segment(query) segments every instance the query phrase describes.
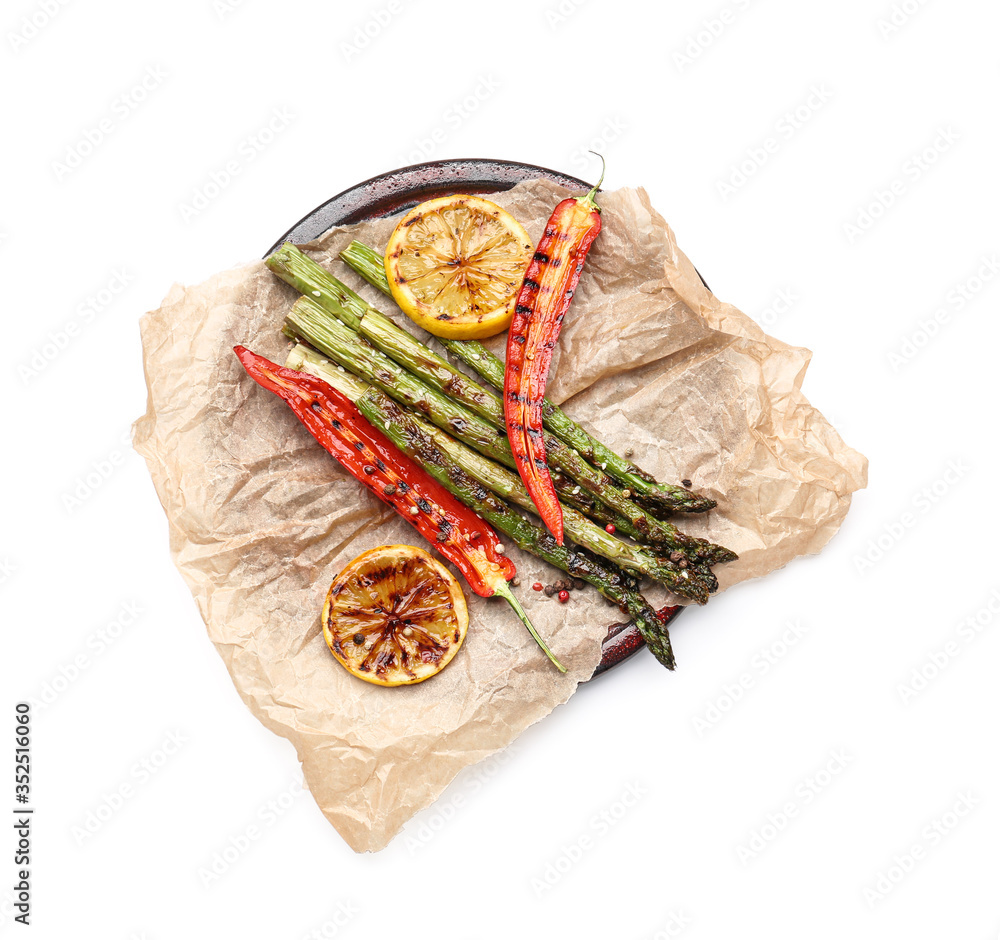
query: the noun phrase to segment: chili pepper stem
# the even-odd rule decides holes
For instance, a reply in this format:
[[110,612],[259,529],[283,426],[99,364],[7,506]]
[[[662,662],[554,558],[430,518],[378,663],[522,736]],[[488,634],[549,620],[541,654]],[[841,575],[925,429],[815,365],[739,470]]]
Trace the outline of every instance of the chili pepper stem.
[[604,178],[606,169],[606,164],[602,155],[594,151],[588,151],[597,156],[602,160],[602,171],[599,180],[591,190],[583,197],[578,197],[576,201],[582,206],[592,211],[601,212],[601,207],[595,202],[595,197],[600,188]]
[[669,669],[675,667],[666,625],[638,591],[638,582],[615,564],[585,553],[557,546],[550,535],[515,512],[503,501],[479,486],[458,466],[450,464],[445,455],[435,449],[418,424],[408,418],[408,413],[387,397],[373,391],[374,398],[367,393],[358,400],[358,410],[375,423],[401,450],[418,459],[431,475],[463,503],[500,531],[509,536],[516,545],[573,576],[594,585],[607,599],[620,606],[624,604],[654,656]]
[[496,595],[504,598],[509,604],[541,649],[561,673],[566,673],[567,669],[558,660],[538,633],[518,601],[505,582],[500,581],[494,585]]

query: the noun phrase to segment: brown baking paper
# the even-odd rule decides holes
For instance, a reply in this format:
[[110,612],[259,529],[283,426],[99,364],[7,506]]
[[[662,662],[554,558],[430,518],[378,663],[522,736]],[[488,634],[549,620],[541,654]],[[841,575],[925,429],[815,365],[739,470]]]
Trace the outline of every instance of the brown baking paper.
[[[379,850],[463,768],[502,748],[571,695],[594,670],[612,611],[594,590],[573,593],[567,605],[529,589],[533,581],[554,581],[554,570],[509,546],[522,582],[518,593],[530,617],[570,671],[563,677],[554,670],[501,599],[482,599],[468,592],[471,623],[465,646],[444,673],[421,685],[386,689],[357,680],[336,663],[324,642],[319,617],[333,575],[363,550],[390,543],[424,544],[412,528],[359,486],[317,445],[283,402],[251,382],[231,351],[239,343],[282,363],[288,346],[278,329],[296,294],[257,262],[219,274],[197,287],[174,286],[159,309],[144,315],[140,325],[149,394],[147,412],[135,425],[135,447],[145,458],[169,522],[171,551],[240,695],[260,721],[295,745],[308,787],[325,815],[355,851]],[[619,452],[631,447],[638,463],[666,482],[685,479],[720,502],[709,516],[680,516],[684,530],[730,546],[741,560],[716,568],[723,589],[821,548],[841,524],[853,491],[865,485],[866,460],[849,447],[799,390],[811,354],[768,337],[740,311],[717,300],[703,285],[642,189],[601,193],[604,228],[592,250],[551,367],[550,397]],[[390,315],[404,321],[390,301],[365,286],[335,256],[354,237],[384,248],[394,219],[333,229],[305,249]],[[536,180],[493,197],[524,223],[534,240],[564,189]],[[659,604],[669,595],[650,588],[649,598]],[[492,347],[502,355],[503,336]]]

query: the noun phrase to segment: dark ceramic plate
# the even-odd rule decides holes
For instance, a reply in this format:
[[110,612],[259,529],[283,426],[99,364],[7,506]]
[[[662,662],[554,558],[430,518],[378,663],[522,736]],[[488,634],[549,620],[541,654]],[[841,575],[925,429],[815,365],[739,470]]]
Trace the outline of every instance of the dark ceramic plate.
[[[269,250],[268,255],[286,241],[300,244],[314,239],[333,226],[353,223],[402,213],[422,201],[451,193],[487,194],[507,190],[525,180],[543,178],[573,189],[590,189],[590,184],[571,176],[538,166],[509,161],[482,159],[452,159],[414,165],[379,175],[347,189],[311,211],[287,231]],[[595,676],[618,664],[639,650],[644,645],[638,630],[631,624],[610,624],[602,648],[602,658],[595,672]],[[665,610],[667,622],[672,621],[684,608],[673,607]]]

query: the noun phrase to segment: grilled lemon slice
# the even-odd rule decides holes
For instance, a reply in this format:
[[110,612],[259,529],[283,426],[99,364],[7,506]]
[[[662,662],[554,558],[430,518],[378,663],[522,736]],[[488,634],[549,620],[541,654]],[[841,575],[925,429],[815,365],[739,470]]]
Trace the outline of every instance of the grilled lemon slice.
[[400,222],[390,237],[385,256],[385,269],[392,295],[401,309],[419,326],[438,337],[457,339],[479,339],[496,335],[509,325],[524,274],[533,253],[532,243],[523,227],[499,205],[476,196],[456,195],[433,199],[415,206]]
[[389,545],[367,551],[350,562],[332,582],[321,617],[326,641],[337,660],[356,677],[382,686],[396,686],[424,681],[441,671],[458,652],[468,629],[468,610],[460,584],[446,568],[424,550],[406,545]]

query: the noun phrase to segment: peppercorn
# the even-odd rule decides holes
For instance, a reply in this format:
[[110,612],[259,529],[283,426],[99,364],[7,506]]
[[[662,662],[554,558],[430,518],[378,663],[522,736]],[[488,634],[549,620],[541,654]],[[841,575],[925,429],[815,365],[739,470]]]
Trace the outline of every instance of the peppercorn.
[[605,526],[605,531],[613,535],[616,531],[616,526],[612,523],[610,523]]
[[556,593],[556,588],[552,585],[545,585],[543,589],[545,596],[551,596]]
[[540,592],[543,590],[543,585],[539,582],[535,582],[532,586],[533,590]]
[[558,600],[562,603],[568,602],[569,598],[569,592],[566,590],[561,590],[558,595]]

